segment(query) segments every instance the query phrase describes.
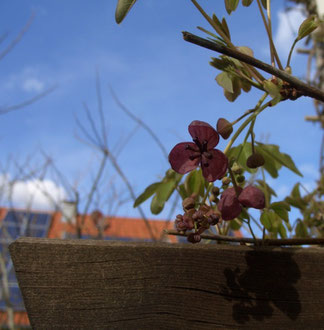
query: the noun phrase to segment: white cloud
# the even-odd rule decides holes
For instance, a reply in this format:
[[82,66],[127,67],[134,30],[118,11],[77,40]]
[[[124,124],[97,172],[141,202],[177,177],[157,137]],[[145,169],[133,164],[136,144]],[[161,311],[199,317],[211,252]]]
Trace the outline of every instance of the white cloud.
[[278,28],[275,34],[274,41],[278,51],[281,56],[287,56],[295,38],[296,38],[297,32],[300,25],[306,17],[302,14],[301,6],[296,6],[295,8],[287,12],[285,11],[278,11]]
[[15,207],[32,209],[37,210],[52,210],[65,199],[67,194],[64,189],[51,180],[38,180],[40,179],[21,181],[19,180],[10,184],[9,175],[0,175],[0,189],[2,199],[6,201],[6,205],[9,201]]
[[44,84],[40,79],[36,78],[27,78],[26,80],[22,82],[22,89],[27,92],[36,92],[38,93],[44,90]]
[[13,74],[6,78],[6,80],[1,82],[2,88],[8,91],[19,89],[25,92],[38,93],[43,91],[45,87],[46,83],[45,79],[40,78],[39,70],[33,67],[25,67],[21,72]]

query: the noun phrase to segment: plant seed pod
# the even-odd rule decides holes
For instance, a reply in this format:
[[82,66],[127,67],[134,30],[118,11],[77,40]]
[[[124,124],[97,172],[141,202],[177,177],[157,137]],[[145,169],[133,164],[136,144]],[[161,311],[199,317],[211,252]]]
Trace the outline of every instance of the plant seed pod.
[[248,158],[246,163],[247,167],[252,168],[257,168],[264,165],[265,161],[263,156],[262,155],[258,153],[255,153],[248,157]]
[[228,139],[230,135],[231,135],[233,131],[233,127],[231,123],[227,120],[223,118],[219,118],[217,122],[216,128],[217,132],[221,135],[223,139]]

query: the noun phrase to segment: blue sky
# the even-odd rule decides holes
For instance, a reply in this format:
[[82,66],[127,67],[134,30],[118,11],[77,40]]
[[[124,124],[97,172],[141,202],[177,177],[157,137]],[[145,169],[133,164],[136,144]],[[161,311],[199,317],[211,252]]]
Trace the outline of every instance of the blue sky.
[[[201,35],[196,26],[210,28],[189,0],[166,1],[139,0],[121,25],[117,25],[114,20],[116,1],[96,1],[74,0],[65,1],[33,0],[28,1],[6,0],[0,2],[0,34],[8,32],[8,37],[0,46],[0,50],[5,48],[19,32],[34,12],[35,18],[30,28],[19,43],[0,63],[0,106],[7,106],[21,102],[56,84],[58,88],[43,99],[23,109],[1,116],[2,126],[0,141],[2,149],[0,160],[4,165],[10,155],[19,162],[23,162],[27,155],[32,155],[34,165],[40,162],[39,150],[43,150],[55,160],[55,164],[68,179],[71,185],[78,186],[82,194],[86,192],[98,166],[100,157],[95,151],[79,141],[75,135],[81,135],[75,121],[75,116],[87,126],[83,103],[85,101],[98,121],[95,83],[96,69],[100,75],[104,109],[108,134],[108,146],[116,151],[115,146],[123,142],[136,126],[118,107],[110,94],[109,85],[113,88],[121,102],[138,117],[145,121],[160,139],[168,151],[177,143],[190,139],[186,128],[192,120],[203,120],[215,125],[220,116],[232,121],[247,109],[254,107],[258,98],[263,94],[259,91],[241,95],[235,103],[229,103],[223,96],[223,92],[214,79],[218,72],[208,64],[210,57],[217,54],[183,41],[181,31],[185,30]],[[321,132],[318,127],[304,121],[305,115],[312,115],[314,111],[311,99],[303,98],[294,102],[288,101],[263,113],[256,122],[255,130],[257,139],[280,145],[283,152],[290,154],[304,175],[302,179],[282,169],[280,179],[269,181],[282,198],[289,192],[295,182],[301,180],[307,188],[313,187],[318,174],[319,152]],[[143,129],[138,129],[118,156],[118,162],[138,195],[149,185],[158,180],[170,166],[156,145]],[[199,2],[209,14],[216,13],[219,18],[226,16],[234,44],[252,48],[256,57],[269,61],[267,38],[255,3],[248,9],[241,6],[231,16],[227,15],[223,1],[203,1]],[[299,11],[284,13],[285,1],[276,0],[272,6],[274,34],[279,53],[285,63],[290,45],[303,18]],[[102,203],[113,193],[109,182],[113,182],[119,195],[127,199],[126,189],[112,168],[108,166],[101,189],[102,193],[101,206],[104,212],[109,209]],[[33,179],[20,182],[20,187],[14,194],[14,202],[22,207],[30,194],[36,192]],[[297,54],[292,60],[293,73],[301,77],[305,76],[305,58]],[[47,177],[48,181],[44,188],[57,197],[65,190],[59,182],[52,182],[52,177]],[[118,209],[117,215],[138,216],[138,211],[133,209],[130,201]],[[48,208],[48,203],[42,194],[38,193],[32,205],[36,208]],[[3,170],[3,178],[13,178],[15,170]],[[149,203],[145,203],[144,208],[149,217]],[[157,218],[165,218],[168,212],[164,212]],[[222,141],[218,148],[223,149],[226,144]]]

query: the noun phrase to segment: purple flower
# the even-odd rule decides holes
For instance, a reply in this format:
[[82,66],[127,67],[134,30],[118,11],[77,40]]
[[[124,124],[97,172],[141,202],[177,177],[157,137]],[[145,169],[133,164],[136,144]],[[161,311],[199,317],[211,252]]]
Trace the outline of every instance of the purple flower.
[[224,191],[217,206],[222,215],[222,220],[231,220],[239,216],[242,210],[242,206],[246,207],[250,207],[258,209],[263,209],[265,206],[265,198],[264,194],[260,189],[250,185],[243,189],[238,187],[239,196],[238,197],[234,188],[229,188]]
[[219,135],[215,129],[206,122],[196,120],[191,123],[188,128],[189,132],[193,139],[193,142],[183,142],[176,145],[171,151],[169,155],[169,161],[173,170],[180,174],[184,174],[189,172],[201,165],[203,175],[208,182],[212,182],[223,177],[227,170],[228,164],[228,160],[223,152],[215,148],[219,141]]

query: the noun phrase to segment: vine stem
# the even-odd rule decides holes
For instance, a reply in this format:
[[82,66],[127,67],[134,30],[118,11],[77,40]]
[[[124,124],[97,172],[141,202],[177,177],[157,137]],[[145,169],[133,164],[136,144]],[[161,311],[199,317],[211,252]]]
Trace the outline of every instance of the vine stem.
[[[234,237],[221,235],[217,235],[201,234],[201,239],[207,239],[217,241],[223,241],[235,243],[246,244],[252,244],[260,246],[260,245],[267,246],[290,246],[313,245],[324,245],[324,238],[298,238],[276,239],[261,239]],[[186,233],[182,232],[179,232],[175,230],[165,230],[164,232],[169,235],[181,236],[185,237],[190,235],[190,232]]]

